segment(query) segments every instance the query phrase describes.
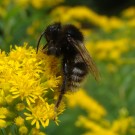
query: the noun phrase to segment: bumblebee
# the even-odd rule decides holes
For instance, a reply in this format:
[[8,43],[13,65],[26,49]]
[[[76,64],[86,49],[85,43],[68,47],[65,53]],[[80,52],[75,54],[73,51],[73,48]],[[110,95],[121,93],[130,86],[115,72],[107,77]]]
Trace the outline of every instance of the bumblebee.
[[48,55],[53,55],[59,58],[60,57],[62,57],[62,66],[63,80],[60,91],[58,99],[56,103],[55,107],[58,108],[60,104],[64,94],[65,94],[67,90],[71,90],[72,91],[78,88],[79,88],[81,83],[89,72],[94,76],[96,80],[99,80],[99,73],[97,68],[92,58],[86,48],[84,44],[84,39],[83,35],[78,28],[71,24],[63,25],[62,26],[60,22],[58,22],[48,26],[41,35],[38,41],[37,48],[37,53],[39,47],[40,41],[42,38],[44,36],[47,42],[45,46],[43,48],[44,51],[45,49]]

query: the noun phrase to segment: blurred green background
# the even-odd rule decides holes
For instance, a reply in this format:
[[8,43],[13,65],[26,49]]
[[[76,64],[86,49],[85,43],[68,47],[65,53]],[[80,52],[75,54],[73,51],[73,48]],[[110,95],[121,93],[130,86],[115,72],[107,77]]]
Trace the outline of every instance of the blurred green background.
[[[21,45],[25,42],[28,42],[30,46],[36,47],[37,41],[40,35],[47,25],[54,22],[59,21],[65,24],[70,23],[75,25],[82,30],[85,38],[85,44],[92,56],[95,60],[99,69],[101,76],[101,80],[98,84],[90,75],[83,86],[85,90],[87,97],[89,100],[83,103],[83,95],[80,95],[80,101],[72,106],[71,103],[75,101],[74,95],[69,99],[67,101],[67,108],[64,113],[60,117],[60,125],[56,126],[53,122],[46,129],[42,129],[49,135],[57,135],[61,134],[66,135],[72,135],[76,134],[79,135],[83,134],[88,135],[135,135],[135,88],[134,84],[135,72],[135,0],[116,0],[118,1],[110,0],[66,0],[0,0],[0,49],[8,52],[10,49],[10,45]],[[90,114],[94,113],[88,110],[94,106],[96,102],[99,106],[95,107],[95,111],[100,111],[100,107],[104,109],[106,113],[96,118]],[[89,104],[88,103],[91,99],[95,100]],[[86,121],[81,120],[82,116]],[[42,41],[43,45],[46,41]],[[87,105],[87,107],[83,106]]]

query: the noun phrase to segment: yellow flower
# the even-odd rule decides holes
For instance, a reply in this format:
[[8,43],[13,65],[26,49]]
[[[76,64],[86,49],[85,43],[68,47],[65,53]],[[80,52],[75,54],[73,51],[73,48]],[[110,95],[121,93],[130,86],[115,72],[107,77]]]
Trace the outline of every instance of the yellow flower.
[[127,132],[130,126],[132,126],[134,122],[134,118],[132,117],[126,117],[124,118],[120,118],[113,121],[111,129],[112,131],[117,132],[123,134]]
[[108,128],[106,128],[103,126],[99,124],[98,123],[98,122],[90,120],[83,116],[80,116],[78,121],[76,122],[76,126],[79,126],[80,128],[80,126],[85,128],[90,131],[86,132],[86,134],[91,135],[118,135],[118,134],[112,131]]
[[4,107],[1,107],[0,110],[0,115],[2,115],[6,117],[6,116],[10,115],[10,113],[8,109]]
[[7,125],[7,123],[5,119],[10,115],[10,113],[8,109],[3,107],[1,107],[0,110],[0,128],[5,128]]
[[46,83],[45,85],[49,87],[47,88],[53,88],[51,87],[55,88],[59,86],[58,85],[60,82],[61,77],[60,76],[58,77],[52,76]]
[[123,53],[127,52],[130,48],[128,45],[129,41],[126,37],[125,39],[109,40],[102,40],[91,43],[88,43],[87,46],[88,50],[92,53],[92,56],[96,55],[95,56],[96,59],[108,61],[109,59],[109,61],[112,60],[117,62],[118,61],[121,59]]
[[4,128],[8,125],[7,124],[6,120],[4,120],[0,118],[0,128]]
[[[12,50],[9,55],[10,60],[7,61],[8,66],[10,66],[10,70],[6,71],[7,72],[5,77],[6,77],[9,83],[11,88],[10,90],[11,94],[12,92],[13,98],[19,98],[22,100],[26,100],[27,104],[34,103],[37,98],[41,97],[43,92],[46,90],[44,89],[57,87],[57,86],[60,82],[60,77],[55,77],[56,71],[55,73],[56,69],[58,72],[58,69],[54,68],[55,72],[51,71],[51,66],[53,67],[54,64],[56,64],[56,60],[52,65],[49,65],[47,61],[53,61],[47,55],[41,58],[38,58],[38,57],[34,50],[33,50],[30,46],[28,50],[24,50],[26,49],[19,47],[16,46],[16,50]],[[46,63],[45,61],[44,63],[45,60],[44,60],[46,56]],[[26,48],[27,44],[25,44],[25,48]],[[46,70],[45,71],[45,72],[42,71]],[[51,75],[52,73],[53,75],[53,76]],[[43,79],[44,77],[44,81]]]
[[[52,11],[51,15],[53,16],[54,20],[62,20],[63,23],[69,23],[73,22],[71,23],[79,25],[78,24],[78,20],[85,21],[95,26],[99,27],[108,32],[113,29],[117,29],[123,27],[121,26],[125,26],[124,25],[123,21],[122,21],[119,19],[115,17],[110,17],[110,18],[106,16],[100,15],[99,15],[90,9],[84,6],[78,6],[73,8],[71,7],[61,6]],[[61,14],[64,12],[66,12],[66,14]],[[79,10],[79,15],[78,13]]]
[[127,18],[131,17],[135,17],[135,7],[131,7],[127,8],[127,9],[123,11],[122,15],[125,17],[129,17]]
[[[93,119],[93,117],[89,117],[89,115],[88,113],[88,117],[84,116],[79,116],[77,122],[76,121],[76,126],[84,128],[87,130],[84,134],[89,135],[124,135],[128,133],[129,134],[134,134],[134,123],[135,125],[134,121],[135,121],[134,117],[128,116],[128,114],[127,109],[123,108],[120,110],[120,114],[118,118],[110,121],[106,118],[100,117],[97,119]],[[87,104],[88,105],[89,101]]]
[[32,77],[28,75],[24,75],[20,73],[20,74],[17,75],[19,76],[12,75],[11,79],[12,77],[12,80],[10,82],[12,86],[12,88],[10,90],[11,94],[12,92],[13,98],[20,98],[22,100],[26,99],[26,101],[28,104],[33,103],[35,103],[35,100],[39,97],[40,97],[43,92],[44,88],[43,88],[39,86],[39,82],[37,82],[34,78],[30,78]]
[[5,98],[5,99],[7,103],[7,104],[11,104],[12,103],[14,99],[11,94],[8,94]]
[[[93,119],[98,119],[103,116],[106,115],[106,111],[100,104],[95,101],[92,97],[88,96],[84,90],[80,90],[77,92],[73,94],[75,95],[71,95],[69,96],[68,94],[68,102],[69,106],[73,107],[77,105],[84,109],[89,113],[90,117],[95,118]],[[80,100],[80,96],[81,98],[84,100]]]
[[15,118],[15,123],[17,126],[21,126],[24,125],[24,120],[21,116],[17,116],[19,117]]
[[27,135],[28,129],[26,126],[21,126],[20,128],[19,126],[19,131],[20,135]]
[[110,27],[112,29],[116,29],[122,27],[124,24],[121,20],[115,17],[111,17],[110,19],[109,17]]
[[21,111],[25,109],[25,104],[23,103],[18,103],[16,106],[17,111]]
[[[87,131],[85,134],[92,135],[100,135],[98,134],[103,135],[120,135],[124,134],[123,135],[127,133],[132,130],[133,125],[134,126],[133,122],[134,124],[134,118],[132,117],[119,118],[113,121],[111,125],[111,122],[110,125],[107,126],[103,124],[102,126],[102,122],[98,122],[83,116],[80,116],[77,122],[76,121],[76,126],[82,127],[88,130]],[[106,121],[103,119],[99,120],[102,121]]]
[[[14,122],[18,126],[18,130],[21,135],[26,134],[35,126],[36,128],[45,127],[49,125],[49,120],[54,120],[58,125],[58,116],[63,112],[65,105],[62,103],[57,111],[55,109],[55,101],[58,96],[58,89],[61,84],[62,78],[60,75],[61,73],[60,64],[56,57],[51,57],[39,50],[38,54],[36,54],[36,50],[24,43],[22,47],[15,46],[15,49],[11,48],[10,52],[8,54],[0,51],[0,105],[2,106],[0,109],[0,127],[6,127],[8,123],[11,127]],[[25,124],[29,124],[30,120],[32,125],[27,128]],[[42,134],[42,132],[39,133]]]
[[[49,125],[49,121],[52,120],[54,120],[57,124],[57,114],[55,109],[55,105],[54,104],[50,104],[50,105],[46,102],[42,100],[39,100],[37,104],[32,106],[32,105],[26,109],[30,112],[26,113],[24,113],[26,116],[26,120],[31,120],[31,125],[34,125],[35,124],[37,129],[41,128],[40,127],[41,124],[44,128],[45,127]],[[58,112],[62,112],[64,110],[58,110]]]
[[131,19],[127,22],[128,26],[133,27],[135,27],[135,18],[134,18],[132,19]]

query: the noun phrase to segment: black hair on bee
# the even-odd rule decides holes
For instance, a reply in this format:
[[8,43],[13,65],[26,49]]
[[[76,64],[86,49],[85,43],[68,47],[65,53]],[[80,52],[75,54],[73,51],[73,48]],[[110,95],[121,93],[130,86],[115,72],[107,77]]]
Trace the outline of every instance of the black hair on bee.
[[89,72],[94,76],[96,80],[99,80],[99,73],[97,68],[92,58],[83,43],[84,39],[83,35],[78,28],[71,24],[63,25],[62,27],[61,23],[58,22],[50,25],[49,25],[41,35],[38,41],[37,48],[37,52],[38,50],[41,38],[44,36],[47,42],[43,49],[47,49],[47,54],[49,55],[53,55],[57,57],[63,56],[62,57],[62,63],[63,81],[61,87],[59,96],[57,101],[55,107],[58,108],[60,104],[64,94],[65,94],[67,90],[71,90],[72,91],[75,89],[79,88],[81,83]]

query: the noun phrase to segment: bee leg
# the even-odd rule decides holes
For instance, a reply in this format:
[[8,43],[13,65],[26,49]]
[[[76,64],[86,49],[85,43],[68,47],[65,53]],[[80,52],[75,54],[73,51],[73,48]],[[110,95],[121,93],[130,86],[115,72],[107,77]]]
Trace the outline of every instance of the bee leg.
[[66,91],[67,79],[68,70],[67,65],[67,60],[65,59],[63,59],[63,81],[60,92],[58,99],[56,103],[55,107],[58,108],[60,104],[64,94],[65,94]]
[[42,50],[45,50],[47,48],[48,44],[47,44],[43,46]]

